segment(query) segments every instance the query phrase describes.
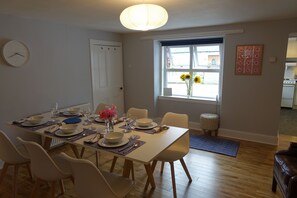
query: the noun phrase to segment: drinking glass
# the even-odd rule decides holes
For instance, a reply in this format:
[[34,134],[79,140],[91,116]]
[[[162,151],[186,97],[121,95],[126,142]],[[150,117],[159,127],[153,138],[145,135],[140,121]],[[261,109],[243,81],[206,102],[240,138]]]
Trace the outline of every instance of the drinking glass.
[[58,115],[58,104],[56,101],[55,105],[51,110],[51,118],[57,118],[58,117],[57,113]]

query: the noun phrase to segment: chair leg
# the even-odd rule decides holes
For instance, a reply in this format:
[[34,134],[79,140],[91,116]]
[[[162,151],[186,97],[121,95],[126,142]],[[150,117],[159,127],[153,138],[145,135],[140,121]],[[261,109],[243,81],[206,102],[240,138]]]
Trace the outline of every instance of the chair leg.
[[[155,168],[158,161],[157,160],[153,160],[152,167],[151,166],[152,175],[154,172]],[[149,179],[148,177],[145,185],[145,188],[143,189],[147,189],[149,184]]]
[[118,158],[119,157],[114,156],[110,170],[110,172],[113,172],[116,162]]
[[192,182],[192,179],[186,165],[183,159],[184,158],[180,159],[180,161],[187,176],[189,180],[189,182]]
[[29,163],[26,163],[26,167],[28,171],[31,181],[33,181],[33,177],[31,172],[30,165]]
[[30,197],[33,198],[35,197],[37,190],[39,187],[41,180],[38,178],[37,177],[32,191],[32,192]]
[[63,180],[61,180],[63,179],[59,180],[59,182],[61,193],[60,195],[63,195],[65,192],[64,183],[63,185]]
[[173,197],[176,198],[177,198],[176,187],[175,178],[174,163],[175,162],[169,162],[171,167],[171,173],[172,181],[173,193]]
[[99,156],[98,158],[99,153],[96,151],[95,150],[96,163],[97,168],[99,168]]
[[82,147],[80,154],[80,158],[82,158],[84,154],[85,148],[86,147]]
[[273,175],[272,186],[272,191],[275,192],[276,192],[277,187],[277,183],[275,178]]
[[15,165],[14,168],[14,182],[13,189],[14,197],[18,196],[17,195],[17,177],[18,173],[19,165]]
[[132,180],[135,181],[134,170],[134,166],[132,161],[131,173],[132,175]]
[[163,173],[164,167],[165,162],[163,161],[162,161],[160,175],[164,174]]
[[52,181],[51,184],[51,197],[54,198],[55,198],[55,185],[56,181]]
[[1,184],[6,173],[9,165],[6,163],[5,162],[1,172],[0,180],[0,184]]

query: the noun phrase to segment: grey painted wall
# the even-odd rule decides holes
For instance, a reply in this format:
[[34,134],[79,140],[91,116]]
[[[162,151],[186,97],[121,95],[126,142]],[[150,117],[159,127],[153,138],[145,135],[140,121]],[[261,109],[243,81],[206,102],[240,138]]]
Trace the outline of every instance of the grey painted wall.
[[[125,97],[126,107],[135,106],[148,107],[150,116],[162,117],[165,112],[170,111],[189,114],[190,121],[199,122],[199,117],[202,112],[215,112],[215,105],[212,104],[157,100],[158,92],[154,92],[154,87],[159,87],[158,83],[160,76],[159,66],[158,62],[154,62],[156,43],[152,40],[142,39],[147,36],[166,35],[226,30],[231,29],[244,29],[244,33],[240,34],[234,34],[225,36],[225,47],[223,79],[223,91],[220,110],[221,112],[221,128],[237,131],[273,136],[277,136],[280,107],[282,82],[283,78],[287,41],[290,32],[297,32],[297,20],[286,20],[218,26],[186,29],[173,31],[153,32],[129,34],[124,35],[123,43],[124,49],[124,74],[126,90]],[[234,75],[235,65],[236,45],[240,44],[264,44],[264,55],[261,76],[242,76]],[[268,61],[271,56],[277,57],[277,63],[271,63]]]
[[20,18],[4,15],[0,15],[0,47],[9,40],[18,40],[26,44],[30,50],[30,60],[23,66],[19,68],[15,68],[8,66],[0,57],[0,88],[1,92],[0,113],[0,129],[4,130],[13,140],[16,135],[22,135],[22,133],[11,129],[6,123],[11,120],[23,117],[31,114],[49,111],[57,101],[60,107],[65,107],[77,104],[92,102],[91,72],[90,65],[89,39],[93,39],[113,41],[121,41],[121,35],[112,33],[85,29],[66,25],[24,18]]

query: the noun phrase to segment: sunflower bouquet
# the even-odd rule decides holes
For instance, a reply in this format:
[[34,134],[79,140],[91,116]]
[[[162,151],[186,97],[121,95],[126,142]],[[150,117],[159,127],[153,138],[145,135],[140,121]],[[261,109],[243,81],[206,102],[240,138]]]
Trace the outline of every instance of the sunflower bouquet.
[[190,96],[191,94],[193,82],[196,83],[202,83],[202,81],[201,77],[197,75],[193,78],[192,78],[191,74],[182,74],[180,77],[181,80],[184,81],[187,87],[187,96]]

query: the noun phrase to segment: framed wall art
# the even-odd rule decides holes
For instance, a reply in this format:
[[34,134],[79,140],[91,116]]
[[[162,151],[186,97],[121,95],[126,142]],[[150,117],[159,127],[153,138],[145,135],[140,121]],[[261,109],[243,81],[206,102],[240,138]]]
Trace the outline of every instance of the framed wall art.
[[235,74],[238,75],[261,75],[262,70],[262,66],[263,52],[264,45],[260,45],[258,44],[256,45],[237,45],[236,57]]

